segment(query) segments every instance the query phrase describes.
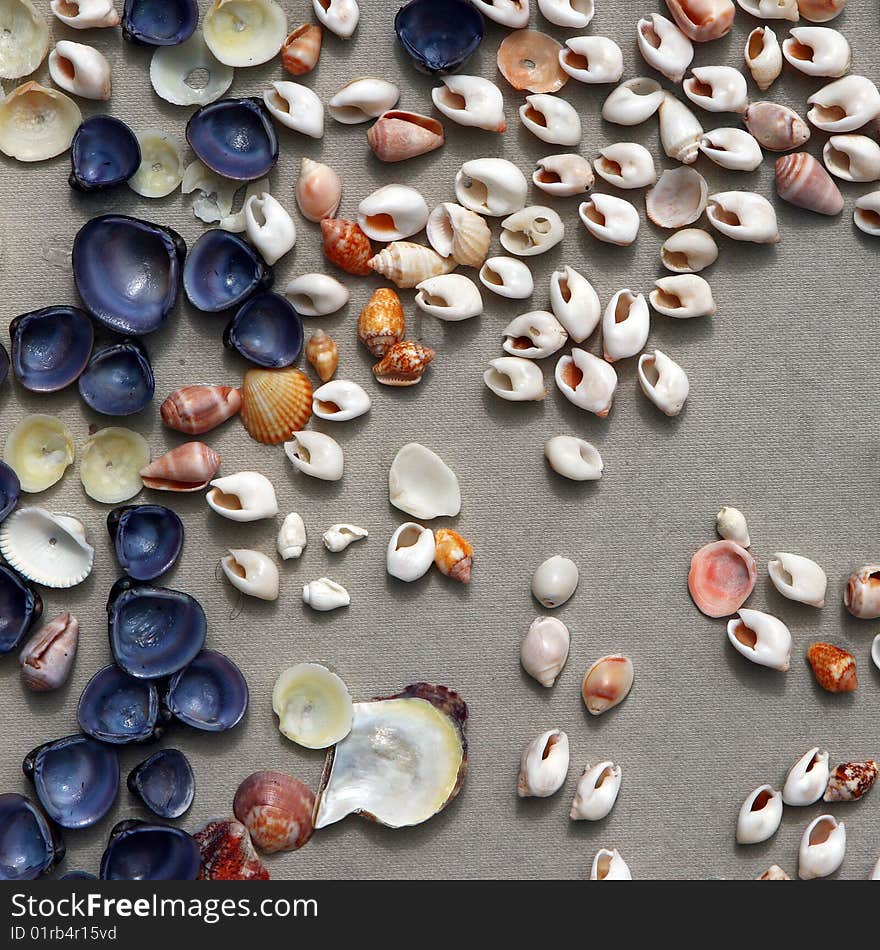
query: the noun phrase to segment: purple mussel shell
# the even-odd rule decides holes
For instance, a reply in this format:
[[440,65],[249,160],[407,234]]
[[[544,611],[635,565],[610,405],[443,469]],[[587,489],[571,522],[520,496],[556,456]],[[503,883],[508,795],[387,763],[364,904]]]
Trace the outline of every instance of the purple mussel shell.
[[103,742],[119,745],[153,740],[163,731],[164,723],[160,721],[160,712],[158,690],[154,683],[133,677],[115,665],[108,665],[95,674],[84,688],[77,709],[78,725],[83,732]]
[[149,46],[173,46],[181,44],[191,37],[198,23],[199,11],[196,0],[125,0],[122,19],[122,32],[126,41]]
[[420,71],[441,75],[456,71],[478,47],[482,41],[484,33],[484,22],[481,13],[468,0],[412,0],[399,10],[395,18],[395,30],[400,42]]
[[177,560],[182,549],[184,538],[184,528],[180,518],[173,510],[161,505],[137,505],[117,507],[110,512],[107,519],[107,525],[119,566],[133,579],[140,581],[154,580],[169,570]]
[[279,154],[279,143],[270,115],[260,100],[253,98],[234,99],[229,98],[206,105],[192,115],[186,127],[186,139],[198,158],[213,171],[226,178],[242,181],[249,181],[264,177],[276,164]]
[[15,375],[24,387],[35,392],[54,392],[66,388],[78,379],[88,363],[94,342],[94,328],[91,320],[83,310],[68,306],[56,306],[21,315],[12,320],[9,329],[12,346],[12,366]]
[[105,114],[97,114],[83,121],[74,135],[71,146],[71,170],[69,183],[72,188],[85,192],[99,191],[124,183],[136,173],[141,163],[141,150],[136,137],[130,128],[121,120]]
[[198,844],[192,836],[178,828],[136,820],[121,821],[114,827],[101,861],[100,876],[102,880],[196,880],[200,869],[200,852]]
[[265,291],[245,302],[225,329],[223,341],[226,347],[235,350],[247,360],[259,366],[270,368],[282,368],[292,365],[301,353],[303,342],[303,330],[301,318],[295,309],[283,296]]
[[19,478],[12,468],[4,462],[0,461],[0,523],[14,510],[18,503],[21,491]]
[[8,375],[10,364],[9,355],[4,345],[0,342],[0,386],[4,383]]
[[44,874],[64,858],[65,849],[61,835],[36,806],[26,797],[17,793],[0,794],[0,880],[7,881],[35,880]]
[[78,387],[81,398],[91,409],[104,415],[117,416],[131,415],[144,409],[152,400],[155,389],[155,381],[149,356],[145,348],[136,339],[126,339],[119,343],[104,348],[96,352],[79,378]]
[[248,706],[249,692],[244,676],[236,665],[224,654],[211,650],[203,650],[190,664],[171,679],[165,698],[165,703],[170,713],[179,720],[189,726],[206,731],[226,731],[237,725],[243,717]]
[[186,756],[179,749],[167,748],[158,751],[135,767],[128,776],[127,785],[130,792],[140,798],[148,808],[161,818],[174,819],[181,817],[191,806],[195,791],[195,782],[192,768]]
[[41,597],[17,572],[5,565],[0,565],[0,655],[4,655],[16,650],[32,625],[41,616],[43,607]]
[[258,252],[237,235],[221,229],[214,229],[204,232],[193,246],[184,268],[183,283],[187,298],[200,311],[212,313],[219,312],[239,306],[259,291],[269,289],[274,281],[274,273]]

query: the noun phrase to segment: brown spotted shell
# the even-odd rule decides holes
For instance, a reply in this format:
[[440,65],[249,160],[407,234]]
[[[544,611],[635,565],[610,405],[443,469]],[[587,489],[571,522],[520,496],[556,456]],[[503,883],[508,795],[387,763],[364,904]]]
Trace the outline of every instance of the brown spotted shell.
[[287,774],[273,771],[261,771],[252,774],[241,783],[235,795],[233,809],[236,818],[244,824],[257,848],[268,853],[297,850],[307,843],[313,832],[312,816],[314,811],[315,795],[303,782]]
[[807,649],[807,657],[817,682],[824,689],[833,693],[851,692],[858,688],[855,659],[852,654],[835,645],[825,642],[815,642]]
[[323,219],[321,223],[325,255],[330,262],[346,272],[356,276],[368,276],[371,272],[369,262],[373,256],[373,250],[369,239],[356,222],[342,219]]
[[360,342],[376,357],[382,357],[392,345],[402,340],[406,331],[404,309],[398,293],[389,288],[377,289],[359,316],[357,331]]
[[256,441],[266,444],[276,444],[290,440],[293,433],[304,429],[312,414],[312,386],[306,375],[293,367],[279,369],[254,368],[246,372],[242,386],[242,399],[241,420],[247,431]]
[[872,760],[861,762],[849,762],[838,765],[830,775],[823,798],[827,802],[856,800],[864,796],[872,787],[877,779],[878,771],[877,761]]
[[435,563],[438,569],[446,576],[463,583],[470,583],[473,558],[473,547],[464,537],[454,530],[447,528],[440,528],[435,533]]
[[238,821],[221,819],[210,822],[193,835],[199,846],[201,858],[199,880],[270,880],[269,872],[258,858],[246,827]]
[[414,341],[401,341],[390,346],[380,361],[373,368],[374,377],[383,385],[401,387],[414,385],[418,383],[435,356],[435,350]]
[[338,346],[332,338],[323,329],[316,329],[310,338],[304,350],[307,358],[322,382],[327,382],[332,378],[338,366],[339,358]]

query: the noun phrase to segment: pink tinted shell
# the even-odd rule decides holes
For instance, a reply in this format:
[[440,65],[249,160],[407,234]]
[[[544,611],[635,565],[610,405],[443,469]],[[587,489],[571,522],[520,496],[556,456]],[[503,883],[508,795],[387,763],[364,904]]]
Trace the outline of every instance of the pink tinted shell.
[[757,579],[757,569],[755,560],[747,550],[732,541],[723,540],[704,545],[692,558],[688,581],[688,587],[695,604],[702,613],[714,618],[728,616],[738,611],[752,593]]

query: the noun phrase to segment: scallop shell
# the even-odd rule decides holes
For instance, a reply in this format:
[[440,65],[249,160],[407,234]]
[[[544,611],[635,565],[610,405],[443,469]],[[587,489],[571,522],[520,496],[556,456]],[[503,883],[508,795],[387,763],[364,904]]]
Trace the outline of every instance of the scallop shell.
[[391,346],[403,340],[406,330],[404,310],[399,295],[389,287],[376,290],[360,314],[357,327],[358,340],[375,356],[382,357]]
[[282,47],[282,64],[287,72],[295,76],[303,75],[312,71],[318,63],[321,51],[323,39],[323,32],[320,26],[312,24],[303,24],[289,34]]
[[334,216],[340,204],[342,188],[338,174],[326,164],[317,162],[307,157],[302,157],[300,173],[295,187],[296,200],[302,214],[310,221],[317,223]]
[[60,40],[49,55],[49,71],[53,82],[66,92],[88,99],[105,101],[109,99],[111,94],[111,66],[104,55],[92,47],[64,40]]
[[49,43],[49,28],[44,18],[29,0],[5,0],[0,6],[0,79],[17,79],[31,74],[41,65],[48,51]]
[[677,169],[665,170],[655,186],[646,195],[646,213],[653,223],[660,227],[672,229],[680,228],[697,221],[705,209],[708,198],[708,188],[706,180],[695,170],[686,166]]
[[42,586],[61,589],[72,587],[82,582],[91,572],[94,559],[94,548],[86,541],[85,529],[81,522],[69,515],[52,513],[42,508],[29,506],[17,509],[0,525],[0,552],[8,563],[24,577]]
[[389,499],[393,506],[419,519],[430,520],[442,516],[454,517],[459,514],[461,507],[461,496],[458,480],[453,471],[433,451],[418,443],[409,443],[401,448],[396,455],[389,470]]
[[426,233],[431,246],[443,258],[451,258],[459,265],[477,268],[481,267],[487,256],[492,237],[490,228],[480,215],[455,203],[447,202],[436,207],[428,219]]
[[304,429],[312,414],[312,386],[305,374],[294,368],[289,367],[281,369],[253,368],[246,373],[241,387],[242,397],[241,420],[251,437],[264,444],[278,444],[289,440],[294,433]]
[[215,0],[204,14],[202,25],[205,40],[210,50],[221,63],[234,67],[245,67],[258,65],[267,62],[280,52],[288,35],[286,14],[274,0]]
[[394,108],[400,97],[400,91],[397,86],[385,79],[373,77],[361,77],[352,80],[342,87],[328,102],[328,110],[332,118],[342,124],[350,125],[363,123],[375,119]]
[[19,478],[22,491],[32,493],[42,492],[58,482],[74,459],[74,445],[70,431],[61,421],[51,416],[39,414],[25,416],[9,433],[5,442],[4,460],[13,470]]
[[21,162],[37,162],[52,158],[66,151],[70,147],[74,134],[82,121],[82,115],[78,106],[64,93],[44,87],[32,81],[23,84],[8,94],[0,105],[0,152]]
[[98,431],[88,439],[83,449],[80,466],[80,478],[87,495],[100,503],[109,504],[119,504],[136,496],[144,486],[139,473],[150,461],[150,451],[146,440],[138,433],[123,427],[108,427]]
[[368,261],[368,268],[389,279],[400,288],[407,289],[415,288],[421,282],[435,276],[448,273],[455,269],[457,263],[451,258],[443,258],[430,248],[409,242],[396,241],[392,243]]
[[153,198],[165,198],[181,185],[185,169],[179,146],[160,130],[150,129],[136,135],[141,152],[141,163],[139,169],[127,183],[130,188],[142,197]]

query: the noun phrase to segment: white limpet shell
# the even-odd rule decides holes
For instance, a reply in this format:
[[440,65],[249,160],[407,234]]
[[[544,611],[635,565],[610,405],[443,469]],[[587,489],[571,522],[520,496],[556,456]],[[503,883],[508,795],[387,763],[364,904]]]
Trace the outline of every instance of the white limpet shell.
[[528,26],[530,14],[530,0],[472,0],[472,4],[488,19],[501,25],[513,29],[520,29]]
[[344,470],[344,452],[340,445],[330,436],[314,430],[304,430],[292,434],[290,441],[284,442],[284,451],[292,465],[304,474],[326,481],[337,481],[342,478]]
[[378,189],[366,198],[362,200],[358,208],[357,220],[362,231],[371,239],[385,243],[403,240],[416,234],[426,226],[429,216],[429,209],[422,195],[414,188],[398,184],[391,184]]
[[431,520],[440,516],[454,517],[459,514],[461,507],[460,487],[456,475],[437,454],[419,443],[412,442],[403,446],[397,453],[390,467],[388,479],[390,502],[394,507],[422,520]]
[[604,464],[598,449],[589,442],[575,436],[561,435],[552,437],[545,443],[545,456],[552,469],[562,476],[574,481],[593,481],[601,479],[604,469]]
[[458,265],[479,268],[485,260],[492,240],[491,231],[484,219],[477,213],[452,202],[443,202],[431,212],[426,225],[426,233],[430,244],[442,258],[452,258]]
[[359,384],[349,380],[334,379],[313,391],[313,414],[319,418],[336,422],[343,422],[362,416],[371,409],[371,399]]
[[828,814],[816,818],[808,825],[803,834],[799,849],[798,877],[803,880],[807,880],[826,877],[837,871],[843,862],[846,850],[846,836],[845,823]]
[[542,15],[551,23],[558,26],[574,29],[583,29],[592,21],[595,11],[594,0],[538,0],[538,7]]
[[327,550],[333,553],[340,553],[356,542],[367,538],[370,534],[366,529],[350,523],[337,523],[325,530],[321,538]]
[[509,299],[526,299],[532,296],[534,289],[534,282],[530,269],[523,261],[508,257],[494,257],[487,260],[480,269],[479,276],[482,284],[496,295]]
[[526,129],[546,143],[567,146],[575,146],[580,143],[582,136],[582,127],[580,117],[574,107],[566,100],[554,95],[541,93],[527,96],[526,101],[519,110],[521,120]]
[[31,80],[11,91],[0,104],[0,152],[21,162],[38,162],[53,158],[69,149],[74,135],[82,120],[82,115],[76,103],[62,92],[44,87]]
[[747,38],[744,50],[744,60],[756,84],[760,90],[765,91],[774,83],[781,73],[783,66],[783,56],[781,47],[774,31],[768,26],[761,26],[754,29]]
[[420,283],[417,287],[415,302],[420,309],[444,321],[455,322],[472,318],[480,315],[485,307],[479,290],[473,281],[463,275],[451,273],[434,277]]
[[7,517],[0,527],[0,552],[11,567],[28,580],[48,588],[65,589],[78,585],[90,575],[94,560],[94,548],[88,543],[84,526],[78,519],[66,514],[53,513],[42,508],[27,506],[16,510]]
[[0,79],[17,79],[31,74],[42,64],[49,47],[49,30],[46,21],[29,0],[1,0],[0,5]]
[[272,709],[279,719],[279,731],[290,740],[305,748],[322,749],[341,741],[351,730],[353,715],[353,703],[347,687],[340,677],[322,665],[311,663],[301,663],[284,670],[274,684],[272,695]]
[[744,548],[750,548],[750,538],[746,518],[740,510],[732,506],[723,506],[716,515],[716,531],[720,538],[734,542]]
[[694,49],[691,40],[668,18],[656,13],[646,15],[639,20],[636,27],[639,51],[647,64],[661,73],[674,83],[681,81],[694,56]]
[[718,311],[710,286],[706,280],[697,274],[688,273],[665,276],[655,281],[655,290],[650,293],[649,298],[652,308],[663,315],[678,319],[690,319],[705,316],[712,316]]
[[332,118],[339,123],[348,125],[359,124],[375,119],[394,108],[400,98],[400,90],[395,84],[385,79],[374,77],[359,77],[348,82],[328,101],[327,108]]
[[618,796],[622,779],[622,770],[609,759],[594,765],[587,766],[578,782],[569,815],[572,820],[584,820],[597,821],[607,816],[613,808]]
[[851,74],[830,83],[809,97],[808,102],[812,107],[807,113],[807,117],[814,126],[829,133],[842,133],[857,130],[868,123],[880,114],[880,91],[874,82],[864,76]]
[[509,356],[492,360],[483,377],[485,385],[500,398],[510,402],[541,401],[547,396],[542,370],[531,360],[519,357]]
[[843,180],[853,182],[873,182],[880,179],[880,144],[866,135],[848,134],[832,136],[823,148],[823,162],[830,173]]
[[573,268],[567,265],[551,274],[550,287],[551,309],[574,343],[581,343],[594,332],[601,318],[602,310],[598,295],[590,282],[581,274]]
[[604,360],[580,348],[572,348],[571,353],[560,358],[555,369],[555,380],[558,388],[568,400],[578,407],[604,418],[609,414],[618,382],[617,374],[611,365]]
[[727,622],[727,634],[731,645],[742,655],[755,664],[784,672],[789,670],[792,639],[789,629],[781,620],[769,614],[759,611],[740,607],[738,615]]
[[113,0],[77,0],[73,2],[69,0],[51,0],[51,11],[61,22],[70,27],[79,30],[116,27],[120,22],[120,17],[113,4]]
[[283,206],[270,194],[264,192],[259,195],[253,195],[244,202],[245,230],[249,240],[261,254],[267,264],[272,265],[292,250],[296,243],[297,233],[293,219]]
[[778,243],[781,239],[779,233],[777,219],[773,205],[761,195],[750,192],[732,191],[710,195],[706,211],[708,219],[716,230],[734,240],[766,244]]
[[593,193],[590,199],[580,205],[578,211],[581,221],[593,237],[603,242],[620,246],[630,246],[637,238],[640,225],[639,211],[629,201],[609,194]]
[[733,67],[723,66],[703,66],[692,69],[692,76],[684,81],[682,88],[689,99],[707,111],[714,112],[726,112],[743,113],[748,106],[748,92],[747,81],[741,72]]
[[435,106],[441,113],[461,126],[477,128],[492,132],[503,133],[507,126],[504,109],[504,99],[501,90],[490,80],[470,75],[453,75],[440,78],[444,85],[436,87],[432,90],[432,100]]
[[54,83],[67,92],[87,99],[105,101],[109,99],[111,94],[111,67],[105,56],[93,47],[61,39],[50,53],[48,63],[50,75]]
[[528,190],[528,184],[522,172],[508,160],[497,158],[472,159],[464,163],[455,179],[455,192],[459,204],[479,214],[494,217],[505,217],[525,207]]
[[209,483],[211,487],[206,496],[207,505],[217,513],[230,520],[238,522],[252,522],[273,517],[279,512],[275,490],[270,480],[259,472],[245,471],[215,479]]
[[535,569],[531,581],[531,593],[547,609],[559,608],[573,596],[579,581],[579,572],[576,564],[569,558],[557,554],[546,559]]
[[314,610],[321,612],[325,612],[349,606],[351,601],[348,591],[340,584],[325,576],[302,586],[302,600]]
[[96,431],[87,441],[82,452],[80,466],[80,479],[87,495],[98,502],[106,504],[119,504],[132,498],[142,490],[143,484],[139,471],[150,463],[150,451],[146,440],[138,433],[123,427],[108,427]]
[[763,19],[783,19],[796,22],[799,18],[799,13],[797,0],[736,0],[742,9],[753,16]]
[[657,112],[664,100],[665,94],[659,83],[649,77],[636,77],[626,81],[613,90],[604,103],[602,109],[602,117],[605,121],[624,126],[633,126],[641,124]]
[[791,600],[819,608],[824,606],[827,587],[827,576],[821,567],[814,561],[801,555],[780,552],[774,554],[768,563],[768,573],[773,584],[780,594]]
[[285,127],[315,139],[322,139],[324,132],[324,109],[322,101],[312,89],[301,84],[289,81],[273,81],[272,88],[263,92],[263,101],[273,118]]
[[293,279],[287,285],[284,292],[301,316],[320,317],[335,313],[348,303],[351,293],[342,283],[332,276],[316,273],[309,273]]
[[855,201],[854,223],[861,231],[871,236],[880,236],[880,190],[862,196]]
[[[152,57],[150,65],[150,78],[154,91],[164,100],[176,105],[206,105],[222,97],[231,85],[234,77],[233,68],[220,62],[210,50],[201,31],[197,30],[190,38],[180,45],[157,47]],[[195,84],[191,79],[199,76],[205,81]]]
[[519,797],[548,797],[556,793],[563,785],[568,773],[570,759],[568,735],[559,729],[552,729],[543,733],[530,742],[523,751],[517,785],[517,793]]
[[221,559],[221,567],[225,576],[233,587],[245,594],[261,600],[273,601],[278,599],[280,587],[279,573],[275,563],[266,555],[258,551],[246,549],[229,549],[229,553]]
[[590,876],[591,881],[612,880],[621,880],[628,881],[632,880],[632,875],[629,867],[617,850],[602,848],[596,853],[591,867]]
[[530,206],[516,212],[501,222],[500,243],[506,251],[521,257],[529,257],[543,254],[558,245],[564,239],[565,227],[559,214],[554,209],[544,206]]
[[787,805],[802,807],[812,805],[822,797],[826,788],[830,772],[828,751],[814,746],[798,760],[789,771],[782,790],[783,801]]
[[545,311],[532,311],[516,317],[502,332],[504,337],[503,348],[509,354],[530,359],[543,359],[558,351],[567,342],[568,334],[552,312]]
[[659,227],[670,229],[677,228],[690,224],[699,219],[705,209],[708,198],[708,185],[704,178],[695,169],[686,166],[665,170],[657,183],[646,195],[646,212],[651,221]]
[[610,363],[635,356],[644,349],[650,332],[650,317],[647,302],[642,294],[634,295],[630,289],[623,289],[614,294],[604,312],[602,322],[602,338],[604,357]]
[[277,550],[283,560],[295,559],[300,557],[307,543],[307,538],[305,526],[301,516],[294,512],[287,515],[279,531],[277,542]]
[[740,844],[756,844],[767,840],[775,834],[779,827],[782,819],[783,807],[781,793],[775,790],[767,783],[755,789],[745,800],[738,815],[736,826],[736,841]]
[[3,459],[15,472],[20,482],[22,492],[39,493],[57,483],[74,460],[75,452],[72,436],[68,428],[57,418],[42,414],[32,414],[25,417],[13,427],[6,439]]
[[796,69],[808,76],[836,78],[843,76],[850,68],[852,56],[850,44],[843,34],[832,28],[814,27],[799,27],[791,29],[791,36],[783,42],[782,50],[786,60]]
[[659,108],[660,137],[664,152],[668,157],[687,165],[694,164],[699,153],[699,144],[703,134],[703,129],[698,119],[690,109],[674,96],[667,92],[664,96]]
[[717,244],[710,234],[702,229],[690,228],[678,231],[667,238],[661,248],[661,261],[667,269],[676,273],[695,273],[707,268],[717,260],[719,252]]
[[141,164],[134,176],[129,179],[127,183],[132,190],[143,197],[152,198],[164,198],[174,192],[182,183],[185,170],[183,159],[179,148],[175,142],[159,129],[149,129],[136,135],[141,151]]
[[288,35],[286,13],[275,0],[215,0],[204,14],[202,25],[204,38],[213,55],[223,64],[233,67],[248,67],[266,63],[279,53]]
[[359,21],[360,12],[357,0],[312,0],[315,14],[321,24],[341,39],[349,39],[356,29]]
[[559,64],[565,73],[577,81],[587,84],[617,83],[623,74],[624,67],[622,51],[616,42],[606,36],[580,36],[567,39],[565,47],[558,52]]
[[536,164],[532,177],[533,184],[546,193],[558,197],[568,197],[588,193],[594,184],[595,179],[591,163],[584,157],[574,153],[563,153],[542,158]]
[[406,522],[396,529],[388,544],[386,554],[386,569],[390,575],[405,582],[413,582],[426,574],[433,564],[436,551],[436,544],[433,530],[412,522]]
[[763,152],[757,140],[747,130],[733,127],[723,127],[706,132],[700,140],[699,150],[714,163],[726,169],[740,171],[754,171],[759,167],[763,159]]
[[554,685],[566,662],[570,647],[570,633],[565,624],[556,617],[538,617],[533,621],[522,643],[520,653],[522,668],[544,687],[549,688]]
[[688,397],[690,389],[687,374],[681,366],[660,350],[656,350],[651,354],[645,353],[641,355],[638,364],[638,377],[640,386],[645,396],[667,416],[674,417],[680,414]]
[[600,149],[600,157],[594,161],[594,167],[597,174],[613,186],[623,189],[632,189],[643,188],[653,184],[657,179],[653,156],[644,146],[633,142],[618,142]]

